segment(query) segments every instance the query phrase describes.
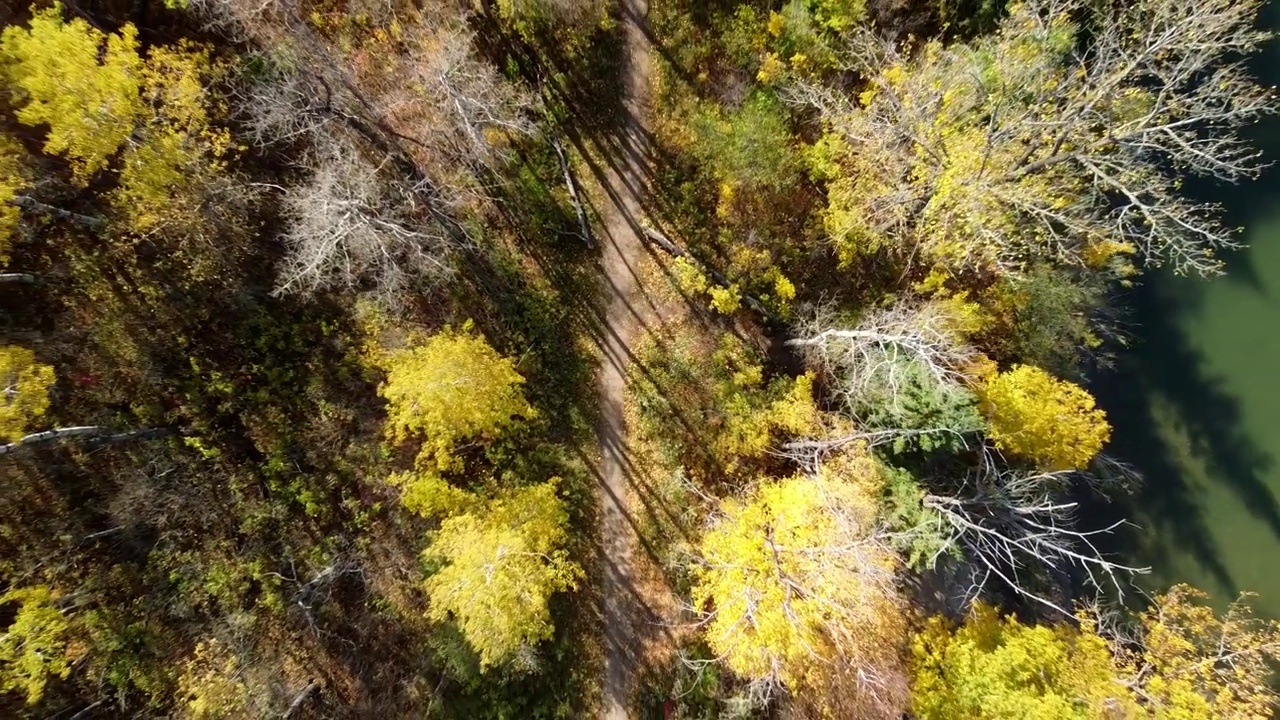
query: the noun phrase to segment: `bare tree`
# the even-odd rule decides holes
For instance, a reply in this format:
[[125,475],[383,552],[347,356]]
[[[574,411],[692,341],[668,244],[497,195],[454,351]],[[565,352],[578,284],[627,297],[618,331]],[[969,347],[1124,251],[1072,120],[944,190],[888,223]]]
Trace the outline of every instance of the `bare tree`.
[[968,591],[969,598],[977,596],[993,576],[1021,596],[1071,616],[1070,604],[1057,602],[1052,596],[1036,588],[1045,568],[1064,579],[1072,569],[1083,572],[1090,584],[1101,592],[1103,584],[1110,584],[1121,597],[1125,589],[1124,576],[1148,572],[1150,568],[1127,565],[1109,558],[1098,543],[1126,523],[1122,520],[1093,530],[1078,530],[1076,514],[1080,503],[1062,499],[1073,485],[1095,486],[1101,479],[1084,472],[1041,472],[1006,468],[994,450],[982,448],[978,467],[950,493],[932,492],[921,500],[934,525],[918,530],[938,534],[944,539],[927,565],[934,567],[942,555],[958,549],[978,570]]
[[936,302],[913,303],[904,302],[886,308],[870,310],[853,328],[843,327],[835,312],[829,307],[820,307],[796,329],[797,337],[787,341],[786,346],[797,348],[810,364],[821,369],[833,382],[832,390],[852,416],[857,418],[862,408],[871,403],[897,403],[907,363],[916,363],[940,386],[961,387],[980,354],[965,341],[959,330],[959,321],[950,306]]
[[[925,255],[952,268],[1020,272],[1030,260],[1046,258],[1078,266],[1096,266],[1109,255],[1135,249],[1151,264],[1169,263],[1178,272],[1217,273],[1222,267],[1214,252],[1237,245],[1217,206],[1190,200],[1179,193],[1181,172],[1233,182],[1255,176],[1263,166],[1257,151],[1237,133],[1241,127],[1276,109],[1275,96],[1252,79],[1244,62],[1270,35],[1254,26],[1260,0],[1139,0],[1123,3],[1093,3],[1086,0],[1028,0],[1015,4],[998,33],[970,43],[946,47],[936,42],[914,56],[865,29],[853,32],[846,53],[849,68],[870,80],[859,102],[830,88],[801,83],[788,90],[791,100],[818,108],[827,124],[848,146],[844,176],[836,181],[828,227],[837,243]],[[1080,18],[1090,18],[1088,37],[1081,40]]]
[[281,271],[276,292],[315,291],[330,288],[358,289],[370,286],[378,296],[392,302],[411,282],[444,278],[452,272],[451,256],[463,246],[451,229],[438,222],[411,189],[386,177],[385,167],[375,166],[359,154],[334,148],[307,163],[316,168],[309,182],[285,191],[282,209],[291,222],[285,240],[289,252]]
[[[394,40],[353,47],[330,40],[310,22],[305,6],[295,0],[195,0],[193,6],[219,28],[258,45],[264,72],[237,88],[237,105],[251,139],[262,144],[285,142],[309,148],[302,161],[311,181],[286,191],[283,204],[291,225],[286,237],[290,252],[278,282],[278,292],[369,287],[388,302],[414,281],[437,281],[449,274],[453,252],[473,245],[460,218],[482,207],[511,137],[533,134],[532,94],[509,82],[475,53],[475,37],[456,8],[396,9]],[[388,28],[393,17],[374,14]]]

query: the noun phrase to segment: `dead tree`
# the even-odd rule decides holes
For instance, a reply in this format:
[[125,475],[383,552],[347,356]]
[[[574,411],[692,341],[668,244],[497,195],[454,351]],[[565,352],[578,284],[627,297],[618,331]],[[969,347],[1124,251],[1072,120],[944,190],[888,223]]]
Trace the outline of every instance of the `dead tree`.
[[979,354],[960,334],[958,320],[949,306],[936,302],[914,303],[902,302],[887,308],[871,310],[851,327],[844,325],[832,309],[820,307],[796,328],[796,336],[785,344],[800,351],[809,364],[822,370],[832,381],[832,390],[852,417],[857,418],[868,404],[895,405],[910,367],[918,367],[941,388],[962,388],[966,383]]
[[576,181],[570,165],[568,155],[559,140],[552,138],[552,145],[558,158],[568,193],[575,209],[582,239],[589,249],[594,249],[595,243],[586,211],[578,191]]
[[276,293],[311,292],[328,288],[359,289],[368,285],[383,299],[392,303],[411,282],[440,280],[453,273],[453,256],[467,245],[448,226],[442,226],[411,190],[386,176],[386,171],[355,152],[344,152],[334,147],[310,162],[315,169],[310,180],[285,192],[283,199],[284,213],[291,223],[284,239],[289,252],[280,270]]
[[1265,164],[1240,129],[1277,108],[1274,93],[1255,82],[1244,59],[1262,46],[1270,34],[1255,26],[1260,0],[1140,0],[1099,4],[1084,0],[1028,0],[1014,4],[997,33],[957,46],[899,47],[866,28],[853,30],[844,49],[847,69],[871,80],[860,101],[830,87],[801,82],[786,91],[791,101],[817,108],[829,128],[847,144],[837,219],[829,228],[837,242],[892,249],[904,255],[922,254],[951,268],[1018,274],[1033,260],[1046,259],[1080,267],[1094,267],[1106,253],[1137,251],[1149,264],[1169,264],[1175,271],[1214,274],[1222,269],[1216,251],[1237,246],[1233,230],[1222,223],[1220,207],[1186,197],[1180,190],[1183,172],[1229,182],[1255,177]]
[[1126,576],[1149,572],[1150,568],[1128,565],[1109,558],[1098,543],[1127,522],[1121,520],[1093,530],[1082,530],[1077,527],[1079,503],[1062,499],[1073,485],[1094,486],[1100,479],[1083,472],[1042,472],[1005,468],[993,450],[983,449],[979,466],[951,493],[932,492],[923,497],[922,504],[937,524],[926,531],[939,534],[944,540],[928,565],[933,566],[942,555],[956,548],[980,570],[968,591],[969,598],[976,597],[994,576],[1020,596],[1070,616],[1072,612],[1035,586],[1028,574],[1047,569],[1064,576],[1073,569],[1083,572],[1089,583],[1101,593],[1104,583],[1112,586],[1120,597],[1124,594]]
[[172,428],[148,428],[129,431],[116,432],[106,426],[92,425],[90,426],[72,426],[47,430],[27,435],[14,442],[0,445],[0,455],[8,455],[28,449],[35,445],[61,441],[74,438],[87,438],[91,446],[98,446],[132,440],[154,439],[175,433]]

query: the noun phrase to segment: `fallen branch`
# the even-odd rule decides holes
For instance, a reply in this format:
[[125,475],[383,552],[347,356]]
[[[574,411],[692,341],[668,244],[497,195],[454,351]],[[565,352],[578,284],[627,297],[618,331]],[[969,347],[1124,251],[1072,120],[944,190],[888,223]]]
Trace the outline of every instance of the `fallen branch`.
[[565,182],[569,195],[575,207],[582,237],[588,248],[594,249],[595,245],[585,208],[580,198],[567,154],[559,141],[553,137],[551,143],[558,157]]
[[[734,284],[724,275],[691,253],[670,240],[660,232],[646,225],[643,229],[643,237],[673,257],[683,257],[695,262],[703,273],[719,286],[730,287]],[[761,301],[750,294],[742,293],[742,297],[747,306],[768,320],[774,322],[781,322],[781,319],[767,309]]]
[[106,219],[80,214],[40,202],[26,195],[16,195],[7,202],[12,205],[28,211],[49,215],[61,220],[68,220],[93,229],[103,229],[106,225]]
[[299,693],[291,703],[283,715],[283,719],[287,720],[295,715],[302,707],[306,702],[310,696],[314,694],[320,688],[320,684],[316,681],[312,681]]
[[12,454],[34,444],[59,441],[71,438],[90,438],[92,447],[132,439],[149,439],[174,433],[172,428],[150,428],[119,433],[111,433],[109,427],[96,426],[76,426],[53,429],[29,434],[14,442],[0,445],[0,455]]

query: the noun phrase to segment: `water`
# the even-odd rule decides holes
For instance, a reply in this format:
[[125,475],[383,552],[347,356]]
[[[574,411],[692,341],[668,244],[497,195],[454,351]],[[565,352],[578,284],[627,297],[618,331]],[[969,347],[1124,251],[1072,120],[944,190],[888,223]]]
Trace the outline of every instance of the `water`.
[[[1198,194],[1225,205],[1231,224],[1246,228],[1241,238],[1251,247],[1228,257],[1228,276],[1209,280],[1173,277],[1166,273],[1153,273],[1121,300],[1133,309],[1133,347],[1120,354],[1120,368],[1099,378],[1095,389],[1116,430],[1108,452],[1137,466],[1147,480],[1130,507],[1121,507],[1143,528],[1127,535],[1130,556],[1154,569],[1140,584],[1155,590],[1186,581],[1209,592],[1219,607],[1242,591],[1260,593],[1253,603],[1259,611],[1280,619],[1280,168],[1274,168],[1259,180],[1242,186],[1202,188]],[[1250,133],[1272,161],[1280,160],[1280,120],[1270,118]],[[1257,62],[1257,73],[1265,84],[1280,84],[1280,47],[1274,46]],[[1280,28],[1280,8],[1269,6],[1263,20],[1270,28]]]

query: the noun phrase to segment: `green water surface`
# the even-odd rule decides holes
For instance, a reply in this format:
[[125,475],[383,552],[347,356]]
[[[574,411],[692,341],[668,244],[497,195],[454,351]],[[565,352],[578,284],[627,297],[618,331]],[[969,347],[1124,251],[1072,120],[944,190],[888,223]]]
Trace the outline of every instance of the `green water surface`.
[[[1109,453],[1134,465],[1147,478],[1131,507],[1114,508],[1128,513],[1141,528],[1126,535],[1127,554],[1154,569],[1140,584],[1155,590],[1186,581],[1210,592],[1219,606],[1243,591],[1259,593],[1254,606],[1269,616],[1280,617],[1280,168],[1272,168],[1259,180],[1239,186],[1198,186],[1192,191],[1225,207],[1230,225],[1245,228],[1240,237],[1249,248],[1229,254],[1227,276],[1213,279],[1177,278],[1166,272],[1151,272],[1140,287],[1120,298],[1131,310],[1131,347],[1120,354],[1118,369],[1101,374],[1095,388],[1116,429]],[[1280,121],[1272,117],[1249,132],[1270,161],[1280,160]],[[1258,74],[1267,85],[1280,84],[1280,47],[1273,45],[1257,64]],[[1264,23],[1280,30],[1280,7],[1268,6]]]

